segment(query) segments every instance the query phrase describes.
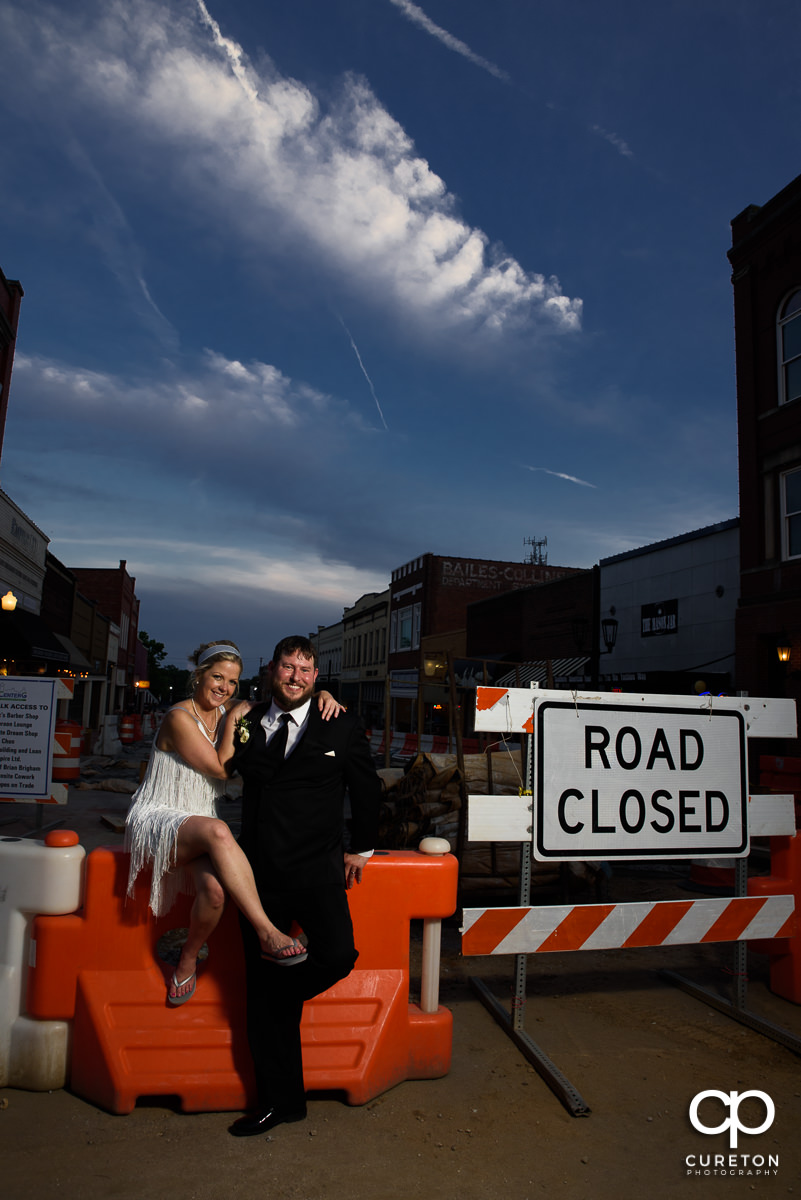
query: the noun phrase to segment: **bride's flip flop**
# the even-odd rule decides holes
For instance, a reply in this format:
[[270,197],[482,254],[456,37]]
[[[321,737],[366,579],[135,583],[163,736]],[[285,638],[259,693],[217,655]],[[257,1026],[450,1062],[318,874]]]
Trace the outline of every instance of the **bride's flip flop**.
[[[308,956],[308,952],[303,946],[299,939],[294,938],[292,945],[295,947],[301,947],[302,952],[287,956],[281,952],[266,952],[262,951],[261,958],[277,965],[288,966],[298,964],[306,960]],[[291,949],[288,945],[282,949]]]
[[197,974],[195,970],[189,977],[182,981],[178,981],[175,971],[172,975],[169,986],[175,987],[176,989],[184,986],[191,981],[191,986],[189,991],[179,996],[172,996],[168,990],[167,1001],[172,1006],[178,1006],[182,1005],[192,998],[195,992],[197,979]]

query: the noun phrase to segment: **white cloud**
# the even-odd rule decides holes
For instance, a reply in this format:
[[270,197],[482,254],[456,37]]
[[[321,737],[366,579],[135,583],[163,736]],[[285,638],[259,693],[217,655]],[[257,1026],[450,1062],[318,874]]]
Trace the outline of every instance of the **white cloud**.
[[390,3],[400,10],[408,19],[438,40],[449,49],[460,55],[502,81],[509,82],[510,78],[507,72],[485,58],[472,51],[469,46],[430,19],[420,7],[409,0],[390,0]]
[[319,603],[347,606],[363,593],[382,589],[388,585],[383,573],[356,567],[348,563],[326,560],[314,552],[277,546],[266,553],[257,547],[138,536],[135,527],[128,529],[122,527],[106,537],[59,536],[53,545],[56,552],[83,566],[105,566],[123,545],[139,586],[182,592],[193,583],[207,588],[211,579],[225,582],[226,588],[272,594],[289,598],[313,595]]
[[[99,103],[106,123],[115,121],[120,140],[141,171],[144,152],[148,169],[188,186],[188,202],[219,214],[257,251],[279,251],[287,239],[328,270],[374,298],[431,327],[483,329],[491,334],[523,326],[575,331],[580,325],[581,301],[564,296],[558,279],[528,270],[458,215],[456,200],[363,79],[345,78],[336,101],[326,111],[303,83],[281,77],[268,62],[257,72],[239,45],[224,36],[205,6],[197,20],[185,0],[155,5],[149,0],[112,0],[103,4],[101,20],[80,24],[63,13],[36,6],[37,26],[16,13],[17,50],[30,56],[40,83],[63,109],[82,97],[88,108],[79,115],[89,123]],[[38,31],[44,31],[43,45],[37,46]]]
[[[126,379],[109,373],[81,368],[35,356],[18,355],[15,361],[15,388],[23,392],[29,409],[60,418],[68,412],[71,420],[92,420],[102,415],[106,425],[132,424],[158,431],[159,439],[177,435],[187,441],[205,435],[222,442],[245,424],[257,438],[260,427],[268,426],[273,437],[283,429],[301,432],[328,412],[336,426],[349,419],[353,429],[361,428],[359,417],[348,413],[346,406],[304,383],[293,381],[272,365],[256,361],[244,364],[207,349],[202,360],[192,368],[166,370],[161,378]],[[187,415],[196,422],[187,426]]]
[[[377,474],[390,495],[397,472],[389,437],[375,442],[376,423],[367,424],[348,404],[287,376],[271,365],[257,361],[240,362],[209,350],[191,365],[165,366],[162,376],[127,379],[113,373],[77,368],[42,358],[18,355],[14,367],[15,418],[8,429],[15,446],[13,476],[22,501],[35,504],[49,528],[64,530],[63,482],[58,463],[68,458],[76,480],[93,487],[80,512],[93,528],[136,494],[147,506],[137,505],[142,526],[160,531],[167,519],[170,528],[193,532],[199,521],[211,540],[235,525],[232,542],[249,542],[255,549],[277,541],[336,561],[369,562],[381,508],[368,499]],[[41,477],[55,470],[59,483],[55,490],[42,486]],[[51,451],[42,450],[42,422],[49,426]],[[165,518],[157,516],[161,503],[170,506]]]

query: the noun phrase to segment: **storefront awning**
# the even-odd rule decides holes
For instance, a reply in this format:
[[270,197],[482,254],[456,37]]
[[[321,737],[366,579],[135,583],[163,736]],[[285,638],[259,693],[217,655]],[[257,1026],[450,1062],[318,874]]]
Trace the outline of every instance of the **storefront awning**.
[[70,655],[42,619],[36,614],[18,609],[12,612],[0,612],[0,660],[13,660],[17,662],[35,662],[43,667],[50,663],[55,667],[69,665]]
[[69,656],[69,664],[71,668],[85,672],[90,672],[93,667],[82,653],[68,637],[60,634],[54,634],[55,637]]
[[[548,661],[542,660],[534,662],[521,663],[495,680],[492,686],[505,687],[525,687],[531,682],[548,683]],[[567,681],[577,676],[580,677],[586,674],[590,656],[575,657],[550,660],[551,670],[554,681]]]

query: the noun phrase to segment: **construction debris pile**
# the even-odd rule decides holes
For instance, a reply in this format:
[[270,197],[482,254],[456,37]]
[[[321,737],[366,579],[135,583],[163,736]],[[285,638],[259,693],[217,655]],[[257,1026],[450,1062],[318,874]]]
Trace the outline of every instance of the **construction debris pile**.
[[[465,820],[468,795],[519,795],[524,782],[520,747],[503,747],[489,754],[464,755],[464,772],[459,771],[456,754],[421,753],[405,767],[378,770],[384,787],[379,846],[388,849],[416,848],[425,835],[446,838],[453,853],[458,853],[460,821]],[[461,884],[471,890],[517,888],[519,881],[521,848],[519,843],[479,843],[466,840],[466,826],[459,873]],[[593,889],[599,901],[608,898],[608,864],[572,862],[566,864],[533,862],[531,884],[534,889],[555,889],[564,903],[577,890]]]
[[[518,795],[523,783],[520,748],[516,747],[491,753],[464,756],[464,771],[459,771],[456,754],[420,753],[407,767],[378,770],[384,789],[380,831],[380,846],[390,849],[416,847],[422,838],[430,835],[447,839],[454,853],[458,849],[459,821],[463,820],[467,795]],[[461,863],[462,877],[475,875],[479,878],[513,880],[519,872],[519,845],[465,843]]]

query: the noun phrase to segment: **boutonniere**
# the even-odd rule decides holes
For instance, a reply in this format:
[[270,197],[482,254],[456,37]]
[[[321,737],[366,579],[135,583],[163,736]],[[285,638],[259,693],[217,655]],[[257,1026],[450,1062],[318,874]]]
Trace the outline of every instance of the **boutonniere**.
[[241,715],[236,721],[234,727],[234,737],[243,745],[249,740],[250,735],[250,731],[246,715]]

